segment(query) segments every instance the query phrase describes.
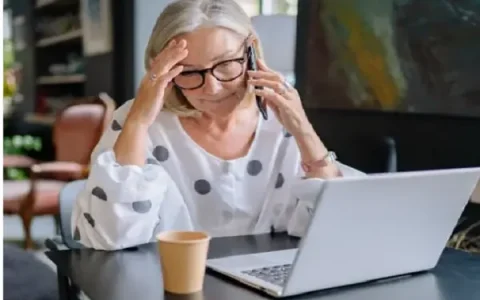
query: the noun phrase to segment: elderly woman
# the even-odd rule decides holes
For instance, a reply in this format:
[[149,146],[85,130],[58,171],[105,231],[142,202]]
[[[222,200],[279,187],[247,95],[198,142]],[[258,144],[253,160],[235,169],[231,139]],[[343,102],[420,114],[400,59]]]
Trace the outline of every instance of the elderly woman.
[[[108,250],[121,249],[153,241],[158,233],[164,230],[203,230],[214,236],[239,235],[262,233],[272,230],[287,231],[292,235],[301,236],[306,228],[315,201],[322,187],[322,180],[342,176],[359,176],[363,174],[336,161],[334,153],[329,151],[315,132],[304,111],[297,91],[285,82],[281,76],[267,67],[262,58],[261,45],[248,16],[234,0],[178,0],[169,5],[159,17],[153,29],[145,54],[146,74],[142,81],[135,99],[127,102],[116,111],[110,129],[106,131],[92,154],[90,175],[86,187],[76,202],[72,218],[72,231],[75,239],[87,247]],[[247,67],[248,53],[252,46],[257,54],[258,70],[252,71]],[[266,107],[268,117],[264,119],[255,100],[259,95]]]

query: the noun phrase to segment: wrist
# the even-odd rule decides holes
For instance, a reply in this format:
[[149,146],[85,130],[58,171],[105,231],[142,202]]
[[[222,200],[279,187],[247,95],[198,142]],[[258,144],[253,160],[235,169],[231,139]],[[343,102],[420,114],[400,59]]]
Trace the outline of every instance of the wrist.
[[306,178],[331,178],[340,176],[340,172],[334,162],[336,159],[336,155],[328,150],[314,130],[311,125],[309,130],[307,125],[305,126],[302,134],[295,136],[296,141],[299,148],[301,159],[301,166],[305,174]]
[[147,132],[150,125],[149,123],[138,118],[136,118],[128,116],[124,123],[123,130],[136,131],[142,131]]
[[136,165],[142,167],[145,163],[145,151],[146,143],[148,139],[148,128],[145,124],[136,122],[126,121],[117,139],[114,144],[113,148],[117,162],[121,165]]
[[301,167],[304,173],[306,178],[321,178],[325,179],[338,177],[342,175],[336,163],[335,164],[336,159],[336,155],[334,152],[330,151],[323,157],[317,160],[311,161],[306,161],[302,160]]
[[324,157],[328,154],[328,150],[323,143],[312,127],[311,129],[304,129],[301,134],[298,134],[294,136],[298,146],[302,161],[315,161]]

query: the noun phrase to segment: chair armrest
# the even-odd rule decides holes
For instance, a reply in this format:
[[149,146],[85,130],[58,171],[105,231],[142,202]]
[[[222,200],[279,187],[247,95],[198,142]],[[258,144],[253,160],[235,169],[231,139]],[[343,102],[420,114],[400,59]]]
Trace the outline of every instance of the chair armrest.
[[31,171],[32,179],[51,179],[64,180],[66,181],[82,179],[87,177],[89,168],[87,165],[84,165],[73,162],[64,162],[59,161],[55,162],[51,162],[35,164],[31,167]]
[[70,249],[63,241],[61,237],[59,236],[55,236],[51,238],[47,238],[45,241],[45,245],[48,249],[52,251],[65,250]]
[[54,251],[59,250],[59,247],[58,247],[60,243],[59,243],[58,239],[52,238],[53,239],[47,238],[45,241],[45,245],[49,250]]
[[19,168],[29,168],[33,165],[39,162],[30,157],[22,155],[4,155],[3,158],[3,167],[6,168],[14,168],[12,167]]

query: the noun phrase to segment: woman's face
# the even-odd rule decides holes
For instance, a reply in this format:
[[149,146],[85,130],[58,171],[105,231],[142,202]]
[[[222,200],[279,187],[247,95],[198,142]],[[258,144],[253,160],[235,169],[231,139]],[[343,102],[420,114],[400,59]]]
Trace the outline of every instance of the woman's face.
[[[231,31],[227,29],[219,28],[203,28],[193,32],[181,35],[175,38],[176,40],[185,39],[187,43],[188,55],[180,64],[184,66],[183,72],[173,80],[179,87],[187,87],[180,90],[184,95],[192,106],[204,113],[213,117],[225,117],[232,113],[240,104],[245,97],[247,89],[245,73],[246,66],[245,45],[245,39]],[[203,85],[201,73],[191,71],[200,71],[211,68],[214,68],[203,73]]]

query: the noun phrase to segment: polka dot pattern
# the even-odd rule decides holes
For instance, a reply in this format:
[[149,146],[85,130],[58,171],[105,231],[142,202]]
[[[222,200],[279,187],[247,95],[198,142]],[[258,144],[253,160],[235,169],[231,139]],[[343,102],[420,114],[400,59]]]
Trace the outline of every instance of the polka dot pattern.
[[247,165],[247,173],[252,176],[256,176],[261,172],[263,167],[261,162],[257,160],[251,160]]
[[93,227],[95,227],[95,221],[92,216],[88,213],[84,213],[84,216],[88,223]]
[[111,129],[114,131],[119,131],[123,128],[122,127],[118,121],[116,120],[114,120],[111,125]]
[[282,187],[285,181],[284,177],[282,173],[279,173],[277,177],[276,183],[275,184],[275,188],[278,189]]
[[104,190],[101,188],[97,186],[92,191],[92,195],[93,195],[100,199],[104,201],[107,201],[107,196]]
[[153,156],[160,162],[162,162],[166,161],[169,157],[169,153],[168,149],[163,146],[156,146],[153,151]]
[[201,195],[205,195],[207,194],[211,191],[211,187],[210,183],[206,180],[202,179],[198,180],[194,183],[194,188],[197,193]]
[[150,200],[146,200],[144,201],[136,201],[132,203],[132,207],[135,212],[140,213],[145,213],[149,212],[152,206],[152,202]]

